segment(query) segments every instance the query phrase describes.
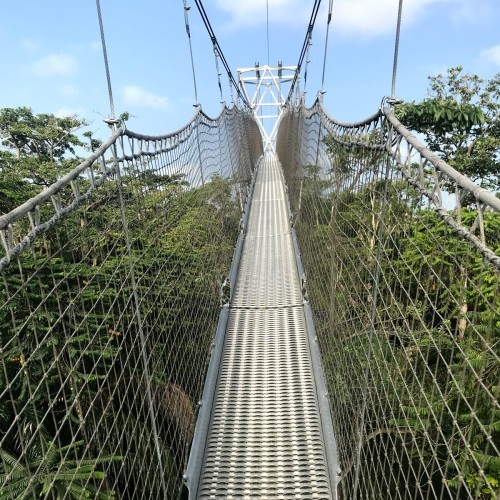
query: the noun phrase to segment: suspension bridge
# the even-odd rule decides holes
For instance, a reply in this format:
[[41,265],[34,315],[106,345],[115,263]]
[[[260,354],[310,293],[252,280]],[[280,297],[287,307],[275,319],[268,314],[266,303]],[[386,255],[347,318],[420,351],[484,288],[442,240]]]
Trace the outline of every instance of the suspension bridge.
[[77,167],[32,198],[0,217],[0,498],[124,498],[497,499],[500,477],[499,335],[500,283],[499,197],[482,188],[433,154],[396,118],[394,90],[373,116],[355,124],[338,123],[325,109],[320,92],[312,107],[305,107],[298,84],[319,5],[316,1],[298,65],[257,66],[238,70],[238,82],[233,78],[201,3],[196,1],[211,37],[217,62],[223,62],[238,99],[213,120],[198,105],[193,119],[181,130],[160,137],[134,133],[115,119],[101,16],[97,1],[112,114],[113,135]]

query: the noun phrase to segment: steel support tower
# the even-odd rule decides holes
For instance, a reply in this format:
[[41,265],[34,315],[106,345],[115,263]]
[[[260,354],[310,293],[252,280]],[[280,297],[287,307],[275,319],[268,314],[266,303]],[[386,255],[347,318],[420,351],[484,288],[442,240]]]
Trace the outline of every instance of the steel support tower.
[[[276,136],[283,108],[286,102],[287,92],[283,93],[283,89],[288,90],[289,84],[293,79],[295,75],[297,66],[283,66],[282,62],[278,62],[278,66],[271,66],[267,65],[261,66],[257,62],[253,68],[243,68],[237,69],[238,75],[238,84],[250,104],[262,134],[264,141],[264,149],[268,152],[275,152]],[[297,93],[299,93],[299,85],[296,85]]]

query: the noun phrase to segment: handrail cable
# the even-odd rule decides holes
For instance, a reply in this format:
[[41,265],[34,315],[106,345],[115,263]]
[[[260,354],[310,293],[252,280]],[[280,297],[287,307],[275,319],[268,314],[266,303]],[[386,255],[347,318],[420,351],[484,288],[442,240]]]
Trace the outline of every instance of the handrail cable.
[[198,96],[197,91],[197,86],[195,69],[193,53],[192,46],[191,36],[189,23],[188,12],[190,8],[187,4],[187,0],[183,0],[184,8],[185,29],[188,37],[190,54],[191,63],[193,80],[194,87],[195,101],[195,106],[199,106]]
[[321,85],[321,94],[325,93],[324,88],[325,72],[326,64],[327,52],[329,33],[329,29],[332,17],[332,14],[333,0],[329,0],[329,7],[327,21],[327,25],[325,39],[325,44],[323,62],[322,76]]
[[293,94],[294,89],[299,76],[302,64],[305,57],[312,33],[319,9],[322,0],[315,0],[312,11],[306,34],[296,69],[286,102],[289,103]]
[[217,49],[220,58],[225,68],[231,83],[236,90],[238,95],[242,100],[247,107],[251,107],[250,106],[249,102],[241,91],[230,69],[230,67],[222,51],[211,25],[201,0],[194,0],[200,14],[213,44]]

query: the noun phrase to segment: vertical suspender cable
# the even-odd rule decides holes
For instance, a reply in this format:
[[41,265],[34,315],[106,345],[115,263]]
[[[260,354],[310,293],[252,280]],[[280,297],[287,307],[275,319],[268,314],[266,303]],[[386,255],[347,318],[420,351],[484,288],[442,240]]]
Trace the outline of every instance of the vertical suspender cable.
[[306,62],[304,72],[304,83],[303,98],[305,101],[305,96],[306,92],[307,84],[308,66],[310,61],[309,57],[310,53],[310,49],[312,45],[312,35],[310,32],[307,45],[307,49],[305,58]]
[[[322,73],[321,88],[319,98],[322,105],[322,97],[325,92],[324,87],[325,74],[327,53],[329,30],[330,25],[332,16],[332,12],[333,0],[329,0],[329,4],[325,42]],[[319,151],[321,134],[322,122],[322,113],[320,113],[320,121],[318,127],[318,137],[316,155],[316,165],[320,164],[319,163]]]
[[[113,146],[113,158],[116,172],[116,176],[122,220],[122,224],[127,247],[128,256],[130,267],[130,276],[136,312],[136,317],[138,324],[141,349],[141,359],[143,364],[144,376],[146,384],[146,397],[148,401],[148,410],[153,433],[154,444],[157,456],[160,476],[160,480],[164,494],[168,494],[165,482],[165,475],[156,421],[151,385],[151,376],[149,372],[147,355],[146,350],[146,342],[144,334],[139,300],[130,240],[123,196],[120,168],[117,160],[116,143]],[[103,53],[105,65],[110,105],[111,117],[113,127],[116,127],[115,114],[108,60],[107,55],[103,24],[100,6],[100,1],[96,0]]]
[[229,79],[231,83],[234,87],[237,93],[238,97],[244,104],[248,109],[250,106],[247,99],[242,93],[236,81],[233,76],[228,63],[224,55],[218,42],[209,20],[201,0],[194,0],[200,14],[213,44],[217,47],[219,56],[222,63],[226,70]]
[[402,12],[403,0],[399,0],[398,15],[397,21],[396,34],[394,54],[393,68],[392,79],[391,94],[391,98],[394,99],[395,97],[395,93],[396,79],[398,58],[399,46],[400,30],[401,24]]
[[[384,229],[387,200],[389,172],[390,172],[390,160],[388,156],[387,161],[385,176],[384,192],[377,238],[377,247],[375,267],[375,273],[372,291],[370,331],[368,341],[368,347],[366,357],[366,364],[363,390],[362,405],[357,427],[358,439],[356,452],[355,473],[353,495],[353,500],[357,500],[360,481],[361,458],[365,425],[367,389],[369,378],[369,367],[371,359],[372,349],[372,345],[375,329],[376,312],[378,301],[379,283],[381,271],[382,238]],[[393,67],[391,93],[391,98],[394,102],[395,96],[395,90],[401,21],[403,0],[399,0]],[[390,145],[392,141],[392,132],[389,133],[388,144]]]
[[266,0],[266,17],[267,37],[267,61],[268,67],[270,64],[270,52],[269,33],[269,0]]
[[219,55],[218,50],[216,44],[214,44],[213,49],[214,49],[215,61],[216,69],[217,73],[218,85],[220,93],[221,104],[222,103],[224,103],[223,93],[222,89],[221,78],[221,73],[219,67]]
[[310,40],[318,12],[322,0],[315,0],[306,34],[295,72],[290,88],[289,93],[287,99],[287,104],[291,101],[295,87],[299,77],[303,60],[306,54],[308,46]]
[[[375,330],[376,316],[379,297],[379,287],[382,271],[381,267],[383,242],[382,242],[385,229],[388,200],[388,194],[389,178],[391,166],[391,158],[388,154],[386,161],[383,196],[381,202],[379,225],[377,232],[377,245],[375,263],[375,269],[372,288],[370,318],[370,328],[368,336],[368,343],[366,355],[366,364],[364,374],[364,382],[362,388],[361,407],[357,424],[357,435],[354,484],[353,488],[352,499],[357,500],[361,477],[361,463],[363,444],[363,440],[367,434],[365,433],[367,405],[368,389],[370,378],[370,372],[371,360],[373,352],[373,342],[376,335]],[[390,129],[386,145],[392,144],[392,129]]]
[[103,24],[100,5],[100,0],[96,0],[96,2],[98,17],[100,30],[101,40],[102,49],[104,61],[106,74],[108,90],[109,101],[110,105],[111,119],[115,120],[115,114],[113,98],[109,67],[105,39]]
[[201,117],[200,112],[200,105],[198,99],[196,77],[192,45],[189,23],[188,12],[190,8],[187,4],[187,0],[183,0],[184,10],[185,25],[186,31],[188,37],[193,80],[194,87],[195,101],[195,105],[198,112],[196,116],[196,137],[198,152],[199,166],[201,178],[202,185],[204,185],[204,179],[201,150],[200,141],[200,121]]
[[[329,5],[325,41],[325,45],[324,52],[322,73],[321,88],[319,96],[320,102],[322,105],[322,97],[324,93],[324,87],[325,73],[327,53],[328,41],[330,22],[331,24],[332,12],[333,0],[329,0]],[[316,165],[319,165],[319,153],[320,143],[322,124],[322,118],[323,114],[321,112],[319,115],[320,119],[318,127],[318,134],[316,156]]]
[[[157,425],[155,408],[153,398],[153,391],[151,385],[152,376],[149,369],[149,363],[146,340],[144,330],[137,285],[136,273],[132,250],[132,245],[130,236],[123,192],[123,186],[118,158],[116,143],[113,146],[113,157],[116,173],[116,179],[121,215],[123,229],[130,271],[130,282],[132,286],[132,294],[135,311],[135,316],[138,327],[141,360],[143,367],[143,375],[145,382],[146,396],[148,403],[148,412],[152,430],[154,445],[157,457],[160,477],[160,481],[164,497],[166,497],[168,492],[165,481],[165,469],[163,463],[162,453]],[[119,139],[123,142],[123,136]]]
[[230,90],[231,104],[232,105],[236,104],[235,103],[234,98],[233,86],[230,78],[228,74],[228,82]]
[[190,55],[192,70],[193,82],[194,86],[195,102],[195,107],[199,104],[198,100],[197,87],[195,69],[191,38],[190,29],[189,25],[188,12],[190,8],[187,4],[187,0],[183,0],[184,8],[185,27],[188,38],[189,44]]
[[333,0],[329,0],[329,6],[327,22],[324,53],[323,64],[322,74],[321,87],[321,93],[324,93],[324,88],[325,72],[326,64],[327,52],[329,33],[329,29],[332,16],[332,12]]

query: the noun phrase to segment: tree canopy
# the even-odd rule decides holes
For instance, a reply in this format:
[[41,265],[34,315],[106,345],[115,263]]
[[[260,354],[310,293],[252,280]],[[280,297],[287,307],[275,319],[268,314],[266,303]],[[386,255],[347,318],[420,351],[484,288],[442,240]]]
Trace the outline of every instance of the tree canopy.
[[53,114],[35,114],[30,107],[0,108],[0,211],[5,213],[35,194],[42,188],[48,186],[65,173],[74,168],[80,160],[77,150],[86,146],[77,134],[78,130],[87,125],[86,121],[76,116],[57,117]]
[[410,102],[398,106],[396,112],[400,120],[409,128],[422,134],[429,147],[453,167],[484,187],[497,191],[500,189],[500,73],[489,80],[483,79],[476,75],[464,73],[462,66],[449,69],[445,74],[429,77],[429,97],[419,102]]
[[[168,161],[154,158],[121,165],[120,177],[110,175],[89,199],[50,228],[0,273],[0,430],[0,498],[127,498],[131,496],[157,497],[159,477],[150,477],[157,464],[152,445],[157,439],[156,452],[161,455],[167,498],[176,498],[193,429],[196,403],[201,392],[205,367],[219,316],[221,283],[228,272],[241,216],[235,181],[214,176],[203,185],[189,185],[184,174],[168,168]],[[35,115],[29,107],[0,110],[0,213],[7,213],[78,164],[78,149],[85,146],[77,133],[86,122],[76,117],[60,118],[50,114]],[[140,393],[146,392],[146,365],[152,392],[150,404],[157,417],[153,427]],[[29,223],[28,217],[13,224],[13,238],[18,241]],[[99,140],[86,132],[82,135],[91,150],[99,146]],[[82,193],[87,191],[93,180],[83,174],[78,180]],[[69,185],[57,194],[63,198],[74,196]],[[141,349],[146,349],[150,357],[146,364]],[[131,265],[138,280],[131,281]],[[52,207],[40,204],[40,213]],[[137,341],[141,330],[144,340]]]

